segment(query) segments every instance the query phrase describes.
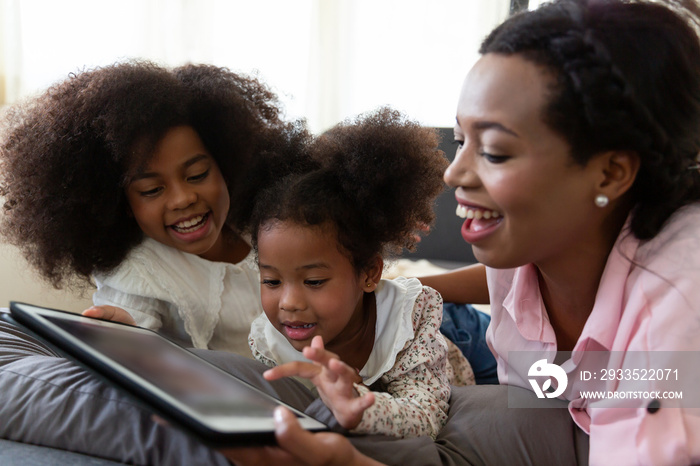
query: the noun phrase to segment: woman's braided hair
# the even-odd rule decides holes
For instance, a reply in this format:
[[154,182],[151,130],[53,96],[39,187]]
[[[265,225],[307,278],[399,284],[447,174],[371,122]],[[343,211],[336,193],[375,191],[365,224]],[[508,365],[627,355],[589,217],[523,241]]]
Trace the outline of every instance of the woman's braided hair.
[[541,66],[554,75],[556,82],[551,90],[550,99],[543,111],[543,120],[571,143],[573,160],[583,165],[595,154],[607,150],[631,150],[640,156],[640,169],[630,194],[634,205],[631,220],[632,231],[638,239],[648,239],[655,236],[669,217],[680,207],[700,199],[700,172],[695,168],[700,150],[700,46],[697,33],[700,6],[694,1],[670,1],[663,5],[658,2],[610,0],[559,0],[535,10],[515,15],[493,31],[482,44],[480,53],[517,54]]

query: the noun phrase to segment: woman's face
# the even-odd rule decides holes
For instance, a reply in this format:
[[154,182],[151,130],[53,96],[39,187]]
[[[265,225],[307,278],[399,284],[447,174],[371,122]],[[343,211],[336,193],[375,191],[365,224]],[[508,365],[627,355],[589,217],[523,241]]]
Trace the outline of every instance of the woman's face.
[[472,246],[476,259],[490,267],[509,268],[531,263],[540,264],[550,260],[560,260],[575,249],[585,248],[594,227],[590,222],[599,175],[592,170],[574,163],[571,157],[569,144],[542,121],[543,106],[547,101],[548,89],[554,82],[553,77],[542,68],[516,55],[486,54],[476,63],[465,80],[458,103],[455,140],[460,142],[454,162],[446,169],[445,180],[449,186],[456,187],[457,214],[467,218],[462,228],[462,235]]
[[189,126],[178,126],[169,130],[159,142],[152,158],[145,168],[133,174],[126,188],[126,196],[133,215],[144,234],[168,246],[212,260],[222,260],[223,243],[222,232],[228,213],[230,201],[226,184],[214,159],[208,152],[195,130]]

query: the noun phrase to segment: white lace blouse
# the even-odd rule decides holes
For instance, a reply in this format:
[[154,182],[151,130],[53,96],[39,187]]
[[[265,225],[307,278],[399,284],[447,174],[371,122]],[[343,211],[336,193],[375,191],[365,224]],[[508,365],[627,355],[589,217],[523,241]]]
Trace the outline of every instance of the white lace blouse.
[[131,251],[125,261],[110,274],[94,276],[97,289],[92,298],[95,305],[111,305],[123,308],[133,316],[139,326],[156,330],[188,346],[233,352],[246,356],[251,356],[247,338],[252,321],[262,313],[259,274],[253,251],[242,261],[237,264],[210,261],[162,244],[147,237],[142,243]]

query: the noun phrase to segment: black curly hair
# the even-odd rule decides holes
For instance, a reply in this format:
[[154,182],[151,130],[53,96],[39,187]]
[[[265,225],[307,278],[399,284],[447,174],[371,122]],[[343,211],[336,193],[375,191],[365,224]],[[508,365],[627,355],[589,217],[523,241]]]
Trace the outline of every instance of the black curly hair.
[[479,53],[517,54],[551,71],[556,81],[543,112],[543,120],[570,143],[574,160],[583,166],[594,154],[607,150],[633,150],[640,156],[641,167],[630,193],[633,205],[631,227],[633,234],[640,239],[650,239],[658,233],[667,219],[679,208],[700,199],[700,173],[695,168],[700,150],[700,44],[697,35],[700,7],[696,0],[670,0],[662,2],[613,0],[557,0],[532,11],[516,14],[492,31],[482,43]]
[[308,136],[304,124],[283,122],[277,96],[256,79],[210,65],[187,65],[169,69],[146,61],[129,61],[72,74],[37,97],[10,108],[3,116],[0,144],[0,193],[4,198],[4,210],[0,223],[0,232],[6,241],[19,247],[27,259],[57,288],[89,282],[92,274],[108,272],[120,264],[131,249],[142,241],[143,235],[135,220],[129,214],[124,190],[127,171],[148,162],[159,140],[174,126],[189,125],[194,128],[220,168],[232,200],[227,223],[239,231],[245,228],[251,212],[252,198],[260,188],[292,167]]
[[430,225],[434,219],[433,205],[437,195],[444,190],[442,175],[449,162],[438,148],[438,135],[436,131],[409,120],[399,112],[384,107],[374,112],[340,124],[313,140],[308,151],[316,168],[305,173],[287,176],[274,186],[263,191],[257,198],[251,221],[253,244],[256,249],[259,231],[279,221],[290,221],[298,224],[323,228],[331,226],[337,234],[340,250],[349,257],[356,271],[361,271],[368,267],[377,254],[387,257],[415,247],[417,241],[416,232],[420,224]]

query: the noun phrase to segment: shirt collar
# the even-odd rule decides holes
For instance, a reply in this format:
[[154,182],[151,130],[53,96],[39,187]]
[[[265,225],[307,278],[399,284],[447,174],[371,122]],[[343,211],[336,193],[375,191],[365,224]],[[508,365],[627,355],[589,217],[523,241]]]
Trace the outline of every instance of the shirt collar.
[[556,338],[543,304],[539,288],[538,278],[534,265],[529,264],[518,268],[515,272],[512,285],[503,302],[503,308],[508,312],[515,323],[521,335],[528,340],[539,341],[546,343],[556,343]]
[[[630,231],[628,218],[617,239],[608,258],[601,279],[592,311],[575,346],[573,351],[611,349],[621,319],[625,289],[625,283],[632,267],[639,242]],[[556,344],[556,337],[543,304],[539,288],[538,276],[534,265],[529,264],[516,269],[511,287],[503,302],[503,307],[510,315],[522,336],[528,340]]]

